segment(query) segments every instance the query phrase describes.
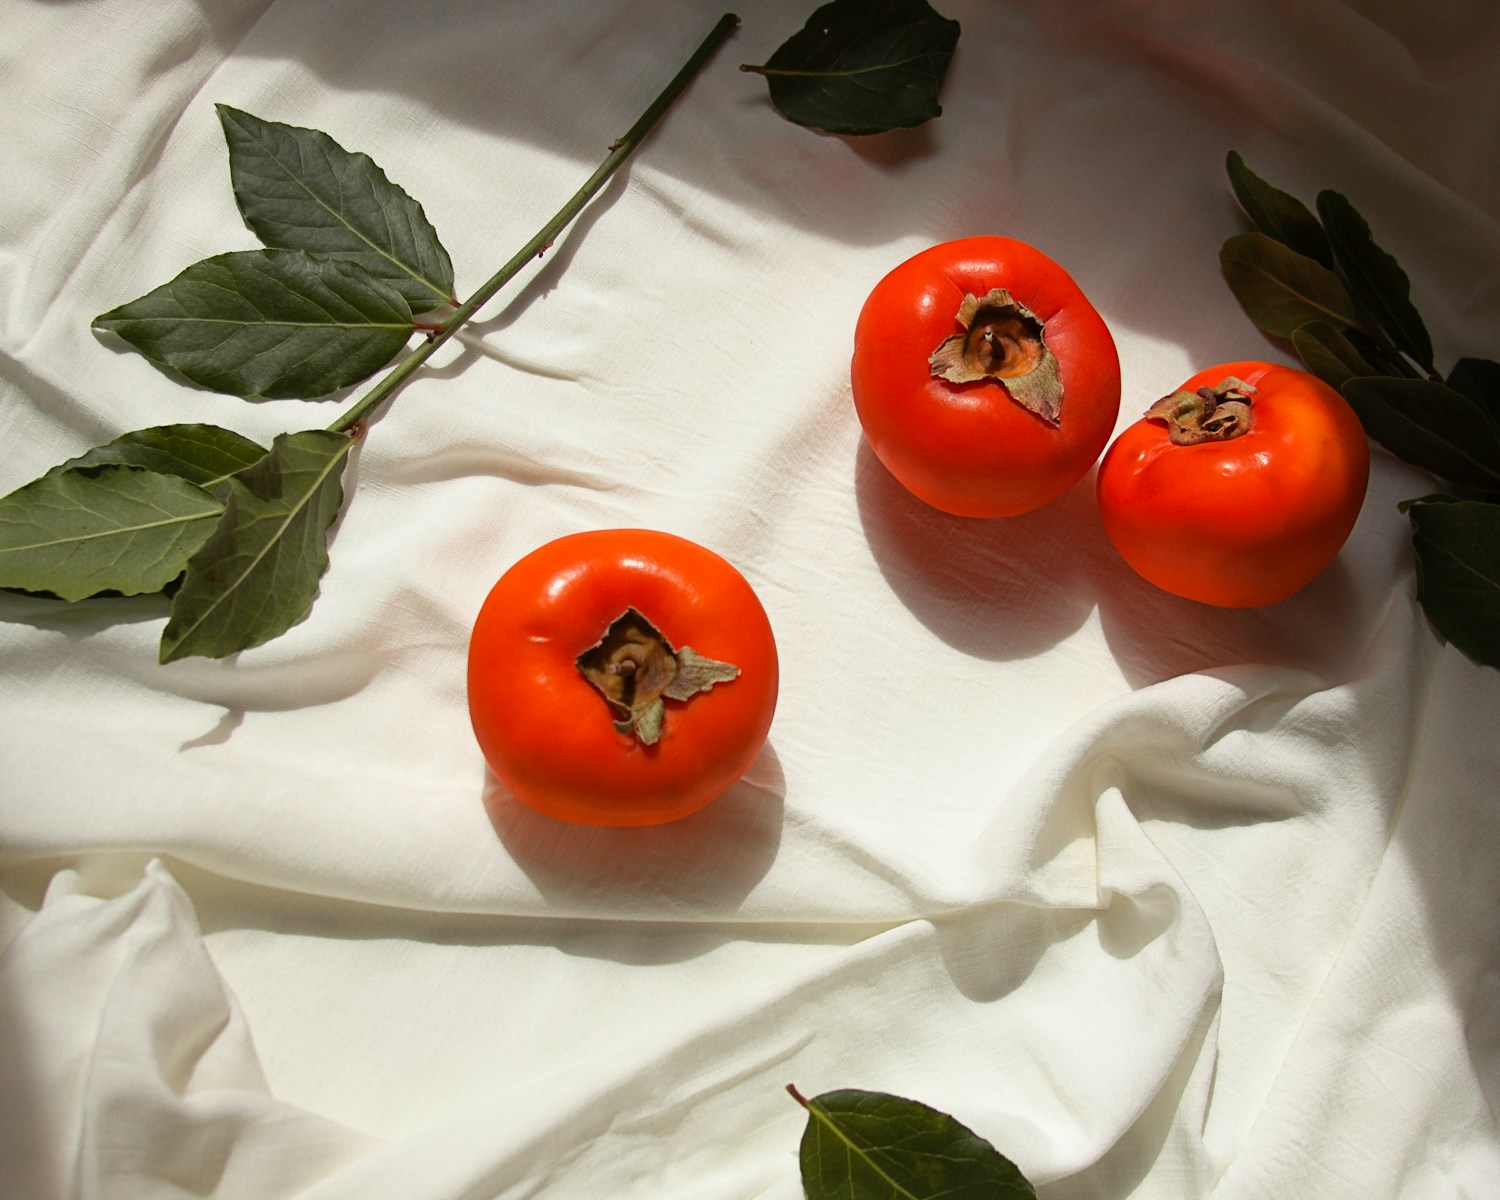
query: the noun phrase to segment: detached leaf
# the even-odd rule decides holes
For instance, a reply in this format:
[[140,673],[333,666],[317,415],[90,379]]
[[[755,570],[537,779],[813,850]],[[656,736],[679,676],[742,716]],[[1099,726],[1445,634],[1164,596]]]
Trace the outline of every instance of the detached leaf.
[[1448,377],[1448,384],[1465,395],[1489,415],[1492,420],[1500,426],[1500,363],[1489,360],[1465,356],[1457,361]]
[[1220,259],[1223,275],[1247,315],[1265,332],[1289,339],[1297,329],[1313,321],[1323,321],[1342,329],[1361,324],[1351,297],[1334,274],[1314,260],[1292,250],[1263,233],[1251,232],[1232,236],[1222,246]]
[[228,144],[232,187],[247,225],[268,247],[292,249],[353,261],[400,292],[414,312],[425,312],[453,302],[454,281],[451,260],[419,203],[390,180],[366,153],[351,153],[322,131],[265,120],[221,103],[216,105]]
[[1327,237],[1318,219],[1299,199],[1267,183],[1247,167],[1238,152],[1230,151],[1225,164],[1232,188],[1241,207],[1260,231],[1300,254],[1313,259],[1325,267],[1332,267],[1333,258]]
[[107,591],[133,595],[159,591],[182,573],[189,559],[212,533],[224,507],[207,491],[181,479],[130,466],[106,465],[45,476],[0,499],[0,587],[50,593],[71,602]]
[[1420,467],[1454,483],[1487,491],[1500,490],[1500,433],[1482,410],[1461,393],[1441,383],[1418,379],[1376,377],[1351,379],[1343,385],[1343,394],[1358,414],[1369,436],[1410,464]]
[[185,580],[173,598],[172,615],[163,634],[159,658],[164,663],[188,656],[221,657],[268,642],[302,619],[311,607],[328,562],[326,536],[342,505],[341,473],[356,440],[344,434],[317,430],[278,435],[268,455],[236,477],[221,523],[189,563]]
[[807,1198],[816,1200],[1035,1200],[1036,1192],[1016,1166],[989,1143],[951,1117],[917,1102],[881,1093],[853,1090],[830,1091],[806,1101],[792,1088],[788,1089],[809,1114],[800,1149],[801,1174]]
[[1326,321],[1311,321],[1295,330],[1291,339],[1295,350],[1306,369],[1336,389],[1340,389],[1347,380],[1358,377],[1379,375],[1378,370],[1366,361],[1359,349],[1345,333]]
[[97,447],[52,469],[47,475],[54,476],[73,469],[108,464],[132,465],[186,480],[213,492],[223,501],[226,497],[222,490],[228,478],[254,463],[266,453],[264,448],[235,432],[210,424],[178,424],[131,431],[104,445]]
[[200,261],[154,291],[94,319],[94,328],[116,333],[154,361],[172,368],[199,386],[238,396],[310,398],[327,394],[367,378],[397,355],[413,333],[410,307],[394,289],[351,263],[317,259],[300,251],[266,250],[228,253]]
[[1395,346],[1428,371],[1433,371],[1433,348],[1427,329],[1409,298],[1410,281],[1395,259],[1375,244],[1366,221],[1343,195],[1326,189],[1317,196],[1317,206],[1333,251],[1336,266],[1349,287],[1358,306],[1385,332]]
[[1419,578],[1418,599],[1429,619],[1442,636],[1481,666],[1500,667],[1500,504],[1438,499],[1414,502],[1409,508]]
[[764,66],[742,66],[742,70],[765,75],[773,105],[790,121],[823,132],[847,135],[867,135],[920,125],[942,113],[937,98],[960,34],[960,23],[937,14],[925,0],[835,0],[816,9],[802,29],[776,50]]

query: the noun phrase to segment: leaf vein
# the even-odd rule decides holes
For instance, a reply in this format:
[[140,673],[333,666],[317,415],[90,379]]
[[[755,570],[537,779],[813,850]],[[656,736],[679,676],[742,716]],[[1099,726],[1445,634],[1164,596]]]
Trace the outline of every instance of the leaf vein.
[[[304,493],[300,500],[290,508],[265,542],[256,552],[248,556],[247,564],[220,592],[203,611],[177,638],[179,644],[186,642],[216,612],[225,601],[236,602],[241,587],[254,571],[277,546],[292,522],[310,506],[333,469],[348,453],[353,444],[352,438],[347,440],[336,455],[330,456],[316,474],[316,480]],[[269,515],[253,514],[251,524],[270,519]]]
[[323,150],[325,162],[336,185],[339,208],[333,208],[307,183],[282,162],[274,149],[261,142],[273,164],[317,206],[327,212],[334,222],[369,247],[371,251],[438,296],[444,298],[444,289],[423,276],[396,256],[394,244],[389,250],[379,245],[343,215],[340,209],[346,204],[342,179],[327,161],[327,151]]

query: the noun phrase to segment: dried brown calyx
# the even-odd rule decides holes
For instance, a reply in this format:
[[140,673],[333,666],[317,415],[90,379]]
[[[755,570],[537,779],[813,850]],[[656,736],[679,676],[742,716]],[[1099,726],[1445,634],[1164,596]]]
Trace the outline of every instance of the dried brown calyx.
[[1229,440],[1248,432],[1252,424],[1252,397],[1257,389],[1235,377],[1227,377],[1217,385],[1200,387],[1195,391],[1178,391],[1157,401],[1144,415],[1149,419],[1160,419],[1167,425],[1170,440],[1177,445],[1193,445],[1208,442]]
[[685,646],[676,650],[652,622],[632,606],[612,622],[602,638],[575,659],[578,669],[603,695],[617,714],[614,727],[622,733],[633,733],[643,744],[654,745],[661,736],[665,715],[665,699],[684,701],[716,684],[734,679],[741,673],[736,665],[706,658]]
[[1016,402],[1052,425],[1059,425],[1063,393],[1058,361],[1044,343],[1042,322],[1029,309],[1014,299],[1007,289],[994,288],[981,299],[966,293],[955,317],[963,331],[944,340],[928,358],[933,376],[960,384],[988,379],[999,380]]

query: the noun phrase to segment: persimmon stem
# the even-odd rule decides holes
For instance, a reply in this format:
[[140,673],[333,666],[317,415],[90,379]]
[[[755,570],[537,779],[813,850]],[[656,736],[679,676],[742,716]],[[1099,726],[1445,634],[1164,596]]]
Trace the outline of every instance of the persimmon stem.
[[608,156],[583,185],[544,226],[541,230],[423,341],[328,428],[336,432],[348,432],[361,421],[366,421],[456,332],[513,277],[554,242],[641,143],[710,58],[737,27],[739,19],[734,13],[725,13],[680,70],[625,134],[612,143]]
[[1234,377],[1227,377],[1216,385],[1199,387],[1195,392],[1181,390],[1159,400],[1145,414],[1147,418],[1164,422],[1173,445],[1187,446],[1234,439],[1247,433],[1253,424],[1253,398],[1256,392],[1254,387]]

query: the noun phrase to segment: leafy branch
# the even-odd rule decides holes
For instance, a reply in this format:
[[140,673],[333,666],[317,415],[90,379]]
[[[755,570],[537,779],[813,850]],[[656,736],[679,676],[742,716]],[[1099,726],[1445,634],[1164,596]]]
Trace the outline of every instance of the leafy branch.
[[[78,456],[0,499],[0,587],[75,601],[105,595],[170,594],[171,611],[158,651],[162,663],[189,656],[223,657],[267,642],[306,617],[328,565],[327,535],[344,502],[342,475],[354,444],[393,395],[516,274],[547,249],[629,157],[739,23],[727,13],[569,201],[481,287],[460,304],[451,259],[421,206],[364,153],[349,152],[325,132],[273,122],[218,104],[236,204],[264,248],[217,255],[191,265],[167,283],[94,319],[94,329],[124,340],[160,366],[203,388],[245,397],[320,399],[390,370],[327,428],[282,434],[268,449],[219,426],[183,423],[133,431]],[[959,27],[934,13],[924,0],[832,0],[772,60],[820,65],[813,112],[829,104],[857,108],[860,134],[909,126],[938,114],[936,98]],[[789,119],[811,125],[796,99],[784,107],[781,84],[771,81],[772,99]]]
[[1437,368],[1430,333],[1411,299],[1409,279],[1394,257],[1376,244],[1366,220],[1342,194],[1325,189],[1316,197],[1315,210],[1256,175],[1236,152],[1229,153],[1226,166],[1234,194],[1256,230],[1229,237],[1220,252],[1221,272],[1246,313],[1264,332],[1287,341],[1308,370],[1342,392],[1372,438],[1401,459],[1436,476],[1446,490],[1401,504],[1412,524],[1420,603],[1436,631],[1477,663],[1500,668],[1500,363],[1481,358],[1461,357],[1444,377]]
[[349,152],[323,132],[268,121],[220,104],[235,201],[265,249],[218,255],[194,264],[166,284],[95,319],[95,329],[121,337],[151,360],[202,387],[244,397],[318,398],[361,382],[390,364],[419,332],[425,339],[327,428],[282,434],[267,449],[226,429],[203,424],[159,426],[129,433],[77,457],[0,499],[0,586],[74,601],[100,595],[171,591],[171,608],[158,653],[162,663],[189,656],[223,657],[279,636],[308,613],[328,564],[327,535],[344,502],[342,470],[369,421],[425,361],[566,228],[633,152],[739,23],[727,13],[578,191],[538,233],[461,305],[454,296],[452,262],[421,207],[364,154]]

